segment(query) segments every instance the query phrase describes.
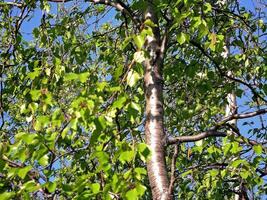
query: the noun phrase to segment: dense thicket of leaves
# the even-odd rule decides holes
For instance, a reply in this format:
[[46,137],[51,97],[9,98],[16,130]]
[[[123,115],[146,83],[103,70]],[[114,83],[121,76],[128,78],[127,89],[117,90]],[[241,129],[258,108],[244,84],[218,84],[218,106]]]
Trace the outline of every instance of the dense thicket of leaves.
[[[15,3],[0,1],[0,48],[1,86],[0,109],[1,113],[0,148],[0,199],[100,199],[152,199],[146,169],[146,160],[149,156],[149,149],[144,140],[144,117],[143,61],[148,55],[142,48],[145,42],[145,36],[151,34],[151,28],[156,25],[148,21],[142,24],[145,0],[123,1],[131,11],[133,18],[108,6],[75,1],[64,4],[57,4],[45,1],[38,2],[28,0]],[[176,199],[231,199],[240,188],[246,192],[249,198],[259,199],[267,192],[266,177],[267,173],[266,164],[266,115],[257,115],[266,113],[267,78],[266,53],[266,10],[249,10],[236,1],[160,0],[154,2],[161,32],[168,35],[168,42],[164,62],[164,116],[165,130],[168,137],[196,135],[211,129],[225,133],[235,132],[224,137],[210,137],[187,143],[177,140],[178,154],[175,164],[175,178],[174,191]],[[252,113],[256,111],[260,113],[243,118],[236,114],[238,121],[237,128],[224,121],[228,93],[234,93],[238,98],[237,113]],[[173,158],[174,144],[166,144],[166,161],[170,175]],[[258,6],[267,6],[257,1]],[[137,25],[132,20],[137,20],[141,23]]]

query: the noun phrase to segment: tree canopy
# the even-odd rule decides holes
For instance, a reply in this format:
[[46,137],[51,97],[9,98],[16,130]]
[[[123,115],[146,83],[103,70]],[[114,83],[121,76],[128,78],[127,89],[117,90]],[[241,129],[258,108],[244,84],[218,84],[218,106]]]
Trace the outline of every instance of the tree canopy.
[[212,0],[65,0],[22,0],[6,1],[0,0],[0,177],[0,200],[17,199],[152,199],[159,200],[182,199],[262,199],[267,192],[267,96],[267,54],[266,11],[267,5],[264,1]]

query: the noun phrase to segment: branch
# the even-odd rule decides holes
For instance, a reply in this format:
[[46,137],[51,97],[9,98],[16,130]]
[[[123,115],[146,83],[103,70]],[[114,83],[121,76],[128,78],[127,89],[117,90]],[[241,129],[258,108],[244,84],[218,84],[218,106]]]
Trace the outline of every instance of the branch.
[[245,17],[242,16],[230,11],[224,10],[223,10],[216,8],[213,7],[212,9],[216,11],[220,12],[224,14],[228,17],[231,17],[227,14],[233,15],[232,16],[240,19],[245,25],[251,29],[252,29],[252,28],[246,20]]
[[6,162],[7,162],[10,167],[18,168],[22,168],[25,166],[23,164],[14,162],[10,160],[9,160],[4,154],[1,159]]
[[121,1],[113,2],[109,0],[87,0],[95,4],[102,4],[107,5],[113,7],[119,11],[122,11],[120,12],[124,13],[130,17],[135,24],[139,24],[138,20],[133,16],[132,12],[129,8],[128,6],[127,6],[122,2]]
[[253,88],[250,84],[243,81],[241,79],[235,78],[224,73],[220,67],[220,63],[215,60],[211,55],[207,53],[203,47],[197,42],[193,40],[190,40],[190,42],[191,44],[199,49],[203,55],[205,55],[210,61],[214,63],[215,68],[218,70],[219,74],[223,77],[225,77],[231,80],[239,83],[243,85],[244,85],[249,88],[255,97],[257,97],[263,101],[267,103],[267,99],[266,101],[260,94],[259,95],[255,88]]
[[267,100],[263,99],[265,98],[258,94],[258,93],[255,88],[248,83],[247,83],[244,81],[243,81],[240,79],[235,78],[224,73],[222,71],[218,65],[217,68],[219,72],[221,75],[222,76],[223,76],[233,81],[237,82],[246,86],[250,89],[254,96],[255,97],[257,97],[266,103],[267,103]]
[[[115,2],[114,2],[110,0],[85,0],[85,2],[90,2],[94,4],[101,4],[113,7],[119,11],[123,13],[124,13],[130,17],[135,24],[139,24],[139,21],[133,16],[132,12],[128,6],[123,3],[123,2],[119,0]],[[48,1],[56,3],[63,3],[71,1],[72,0],[48,0]]]
[[205,170],[216,169],[224,169],[229,165],[226,163],[208,163],[204,165],[202,164],[196,165],[189,167],[183,171],[179,171],[177,170],[176,169],[177,175],[180,175],[190,170],[194,170],[199,169],[199,170],[201,169]]
[[249,112],[241,114],[236,114],[228,116],[219,121],[217,124],[213,129],[215,129],[229,121],[233,120],[234,119],[241,119],[253,117],[258,115],[265,114],[267,113],[267,109],[261,109],[253,112]]
[[5,6],[11,6],[12,8],[12,6],[20,8],[24,7],[23,6],[23,4],[22,3],[10,2],[0,2],[0,7]]
[[257,172],[261,173],[260,174],[260,177],[263,177],[267,175],[267,168],[263,169],[261,169],[257,168],[256,171]]
[[174,149],[174,153],[172,157],[171,170],[171,175],[169,189],[169,194],[173,194],[175,179],[176,162],[176,160],[178,156],[178,145],[175,145]]
[[[175,143],[182,142],[192,142],[207,138],[208,137],[223,137],[227,136],[227,134],[222,132],[218,132],[217,129],[221,126],[230,121],[234,119],[241,119],[253,117],[258,115],[267,113],[267,109],[262,109],[257,111],[240,114],[235,114],[224,118],[218,122],[216,126],[212,127],[210,130],[200,133],[196,135],[184,136],[178,136],[173,138],[169,138],[167,142],[168,145],[177,144]],[[253,145],[259,144],[252,140],[249,142]]]
[[177,144],[175,143],[182,142],[192,142],[207,138],[208,137],[226,137],[227,135],[226,133],[215,131],[217,130],[210,130],[203,132],[196,135],[184,136],[178,136],[173,138],[169,138],[167,142],[168,145]]
[[236,134],[241,140],[242,141],[238,140],[238,142],[241,144],[250,144],[251,146],[258,145],[263,145],[263,143],[258,143],[257,141],[253,140],[250,139],[245,137],[242,135],[241,134],[238,128],[230,124],[226,124],[235,134],[236,132]]
[[65,3],[73,0],[48,0],[48,1],[56,3]]

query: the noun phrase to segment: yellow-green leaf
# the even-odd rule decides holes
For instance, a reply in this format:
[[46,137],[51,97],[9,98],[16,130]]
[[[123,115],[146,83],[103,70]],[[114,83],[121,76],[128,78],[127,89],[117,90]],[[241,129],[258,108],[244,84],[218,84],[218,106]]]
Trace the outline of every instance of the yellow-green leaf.
[[138,73],[133,70],[130,70],[130,71],[127,76],[127,84],[131,87],[133,87],[141,77]]

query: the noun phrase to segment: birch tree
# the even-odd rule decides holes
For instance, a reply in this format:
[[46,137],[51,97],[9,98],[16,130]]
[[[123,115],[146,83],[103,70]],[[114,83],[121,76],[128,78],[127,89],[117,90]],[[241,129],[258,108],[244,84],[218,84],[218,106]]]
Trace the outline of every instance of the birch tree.
[[267,102],[266,31],[266,4],[256,0],[253,8],[246,2],[231,0],[224,1],[174,0],[125,1],[117,0],[43,0],[39,1],[25,0],[17,1],[0,1],[0,32],[1,36],[0,51],[1,80],[0,91],[1,130],[0,155],[0,199],[152,199],[159,200],[182,199],[233,199],[237,196],[241,199],[261,199],[266,192],[266,124]]

